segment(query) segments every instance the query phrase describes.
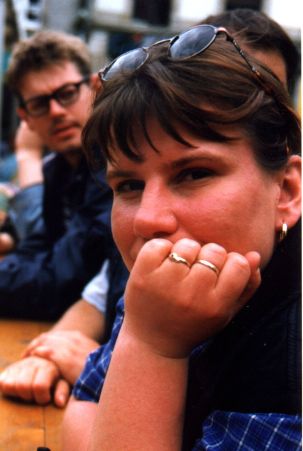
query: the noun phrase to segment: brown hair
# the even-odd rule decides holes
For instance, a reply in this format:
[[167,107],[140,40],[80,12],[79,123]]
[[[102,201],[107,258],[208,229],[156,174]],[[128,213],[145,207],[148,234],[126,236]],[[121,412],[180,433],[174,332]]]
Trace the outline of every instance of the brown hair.
[[8,69],[6,74],[8,83],[11,89],[17,94],[19,94],[20,85],[24,75],[31,71],[36,71],[57,64],[61,64],[68,61],[74,63],[79,70],[80,74],[88,76],[91,72],[91,60],[89,52],[83,41],[78,37],[61,32],[53,31],[39,31],[30,37],[18,42],[14,47]]
[[225,11],[215,15],[210,15],[200,22],[200,24],[211,24],[218,27],[222,26],[227,28],[234,36],[240,44],[257,51],[268,52],[275,52],[280,54],[286,66],[288,85],[290,92],[297,77],[300,73],[300,58],[299,53],[294,43],[282,27],[278,23],[261,11],[254,10],[247,8],[236,8],[236,9]]
[[235,49],[233,45],[219,36],[212,45],[200,55],[181,61],[170,59],[164,46],[153,47],[150,51],[151,55],[148,61],[136,71],[121,73],[105,83],[103,90],[96,99],[93,113],[83,132],[84,145],[90,162],[100,158],[100,148],[109,161],[115,158],[113,148],[118,147],[129,159],[140,160],[140,150],[136,146],[136,132],[141,129],[150,143],[147,124],[150,117],[156,118],[166,132],[180,143],[185,143],[178,130],[181,126],[197,137],[218,142],[226,142],[231,139],[218,130],[218,125],[233,126],[244,134],[252,145],[257,159],[262,166],[273,170],[281,167],[286,163],[289,153],[298,153],[300,146],[300,122],[292,107],[286,91],[280,82],[262,66],[257,66],[268,89],[265,91],[255,75]]

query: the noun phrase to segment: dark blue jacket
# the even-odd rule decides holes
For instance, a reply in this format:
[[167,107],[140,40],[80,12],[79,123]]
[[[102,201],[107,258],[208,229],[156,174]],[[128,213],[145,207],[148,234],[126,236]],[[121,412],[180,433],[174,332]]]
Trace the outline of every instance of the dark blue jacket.
[[4,316],[46,320],[55,320],[74,302],[80,298],[83,287],[99,270],[105,258],[111,258],[111,252],[116,252],[112,238],[110,224],[112,197],[111,191],[104,181],[104,173],[99,173],[97,184],[91,175],[84,158],[77,170],[72,170],[61,155],[57,155],[44,166],[44,189],[43,216],[44,222],[37,233],[20,242],[16,250],[0,262],[0,315]]

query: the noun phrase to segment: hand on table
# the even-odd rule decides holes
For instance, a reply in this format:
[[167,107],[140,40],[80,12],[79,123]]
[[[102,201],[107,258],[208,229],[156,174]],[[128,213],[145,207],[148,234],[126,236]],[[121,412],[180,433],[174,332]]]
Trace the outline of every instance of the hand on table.
[[65,379],[72,385],[76,382],[84,366],[87,357],[90,352],[99,347],[99,343],[89,338],[79,331],[71,330],[58,331],[54,330],[42,334],[30,342],[23,355],[24,356],[34,355],[54,362],[59,369],[61,376]]
[[64,407],[68,400],[70,392],[70,387],[67,381],[61,378],[59,370],[53,362],[34,356],[22,359],[8,366],[0,375],[0,391],[5,395],[20,398],[26,401],[32,401],[42,405],[49,403],[53,397],[55,405],[59,407]]

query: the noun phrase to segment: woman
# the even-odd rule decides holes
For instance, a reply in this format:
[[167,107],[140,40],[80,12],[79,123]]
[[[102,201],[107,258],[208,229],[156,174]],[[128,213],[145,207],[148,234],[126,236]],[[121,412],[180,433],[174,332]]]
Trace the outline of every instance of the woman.
[[104,89],[96,100],[94,112],[86,128],[84,137],[87,149],[102,147],[107,160],[107,176],[114,193],[112,220],[114,237],[127,267],[131,271],[124,298],[125,314],[122,322],[123,302],[119,304],[111,341],[88,360],[87,368],[76,387],[65,418],[64,449],[116,450],[239,449],[299,449],[300,424],[299,419],[300,403],[298,398],[300,366],[297,353],[297,333],[300,278],[299,266],[300,170],[300,134],[299,123],[282,85],[270,71],[245,55],[226,30],[203,24],[169,41],[123,55],[100,73]]

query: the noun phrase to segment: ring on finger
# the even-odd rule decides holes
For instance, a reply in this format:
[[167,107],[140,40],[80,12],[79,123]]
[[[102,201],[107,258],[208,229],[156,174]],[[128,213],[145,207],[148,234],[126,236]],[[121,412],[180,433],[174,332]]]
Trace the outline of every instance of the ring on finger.
[[180,263],[185,265],[190,268],[190,265],[188,261],[184,258],[178,255],[177,253],[173,252],[168,256],[169,260],[175,263]]
[[201,259],[200,259],[195,262],[196,263],[198,263],[212,270],[218,277],[219,273],[219,270],[216,265],[207,260]]

